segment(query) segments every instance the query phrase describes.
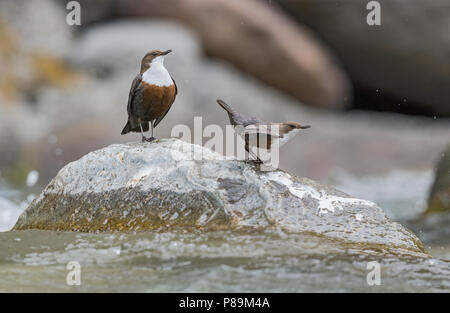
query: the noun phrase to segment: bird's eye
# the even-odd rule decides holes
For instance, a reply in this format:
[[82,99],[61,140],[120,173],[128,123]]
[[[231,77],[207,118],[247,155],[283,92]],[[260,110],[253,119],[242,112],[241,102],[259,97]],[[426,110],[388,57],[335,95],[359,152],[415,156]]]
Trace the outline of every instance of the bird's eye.
[[157,54],[158,53],[154,52],[153,51],[152,56],[156,56]]

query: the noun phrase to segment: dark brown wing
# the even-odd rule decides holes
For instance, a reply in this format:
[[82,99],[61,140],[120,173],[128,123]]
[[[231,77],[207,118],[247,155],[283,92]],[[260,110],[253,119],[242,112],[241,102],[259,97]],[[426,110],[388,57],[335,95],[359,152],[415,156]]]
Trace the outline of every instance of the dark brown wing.
[[265,135],[271,137],[277,138],[280,137],[280,129],[275,127],[271,124],[263,123],[259,123],[257,124],[253,124],[245,126],[242,132],[243,133],[247,135],[259,135],[257,134]]
[[175,90],[175,94],[172,102],[168,107],[166,111],[157,119],[155,121],[153,125],[153,127],[156,127],[166,115],[170,109],[173,103],[174,102],[178,92],[177,86],[175,80],[171,77],[174,84]]
[[140,87],[141,87],[142,75],[138,74],[134,79],[131,86],[128,99],[127,110],[130,123],[131,121],[131,125],[133,128],[138,125],[134,125],[138,122],[136,121],[135,120],[134,115],[135,113],[133,108],[133,104],[137,99],[136,98],[136,94]]

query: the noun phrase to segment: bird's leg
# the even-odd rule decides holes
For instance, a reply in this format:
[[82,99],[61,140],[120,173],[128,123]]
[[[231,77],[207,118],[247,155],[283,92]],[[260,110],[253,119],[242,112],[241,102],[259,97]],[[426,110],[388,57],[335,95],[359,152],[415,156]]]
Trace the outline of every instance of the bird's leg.
[[157,138],[153,137],[153,127],[154,121],[153,120],[150,122],[151,126],[151,138],[149,138],[149,141],[152,141],[156,139]]
[[257,164],[262,164],[263,162],[257,157],[259,156],[254,155],[254,153],[250,151],[249,150],[249,154],[255,159],[252,159],[250,160]]
[[142,124],[141,126],[140,124],[141,128],[142,136],[143,136],[142,138],[142,142],[153,142],[156,138],[153,137],[153,121],[149,122],[151,123],[151,136],[150,138],[146,138],[143,134]]
[[139,124],[142,136],[142,142],[145,142],[149,140],[144,136],[143,126],[142,128],[142,124],[139,120]]
[[[246,144],[245,148],[247,151],[249,155],[249,161],[251,162],[255,162],[253,163],[259,164],[263,163],[251,150],[248,144]],[[253,158],[252,160],[250,157],[250,156]]]

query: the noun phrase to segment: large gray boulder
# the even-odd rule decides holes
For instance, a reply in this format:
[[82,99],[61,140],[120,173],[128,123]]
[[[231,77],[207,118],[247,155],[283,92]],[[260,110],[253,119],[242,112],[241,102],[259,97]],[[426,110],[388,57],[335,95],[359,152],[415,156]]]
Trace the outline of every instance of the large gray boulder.
[[341,192],[308,179],[296,177],[279,170],[268,172],[261,171],[253,164],[228,158],[201,146],[189,144],[176,139],[166,139],[150,144],[133,143],[113,145],[90,153],[80,159],[65,166],[19,218],[14,230],[37,229],[92,232],[97,231],[139,231],[157,229],[164,227],[215,229],[258,228],[274,227],[296,232],[305,232],[357,246],[379,251],[391,250],[395,253],[410,253],[423,255],[424,250],[418,238],[402,226],[387,219],[383,211],[373,202],[353,198]]

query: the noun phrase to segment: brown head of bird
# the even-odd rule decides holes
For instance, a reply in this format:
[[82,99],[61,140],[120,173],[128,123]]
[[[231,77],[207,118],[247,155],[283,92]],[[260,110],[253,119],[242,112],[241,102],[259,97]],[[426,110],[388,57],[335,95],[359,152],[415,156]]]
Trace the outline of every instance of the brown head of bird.
[[307,129],[311,127],[310,125],[305,125],[303,126],[297,122],[291,121],[287,121],[289,122],[284,122],[279,124],[285,127],[288,132],[294,129]]
[[143,58],[141,62],[141,74],[142,74],[148,69],[149,69],[153,61],[159,58],[162,62],[163,60],[165,55],[166,55],[173,51],[169,49],[170,50],[163,51],[157,50],[153,50],[147,53]]

